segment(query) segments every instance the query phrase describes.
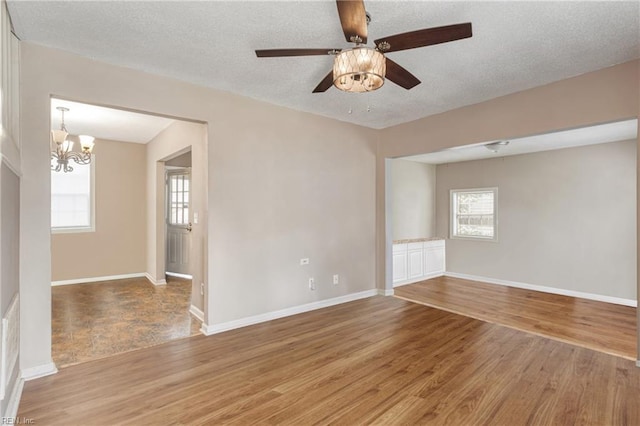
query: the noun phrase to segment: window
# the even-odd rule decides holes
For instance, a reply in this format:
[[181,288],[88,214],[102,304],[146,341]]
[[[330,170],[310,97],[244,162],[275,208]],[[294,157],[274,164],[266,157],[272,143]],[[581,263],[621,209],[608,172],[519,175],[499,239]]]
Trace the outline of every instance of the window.
[[450,238],[462,238],[488,240],[497,240],[497,188],[484,188],[482,189],[456,190],[451,190],[450,194],[451,208],[451,227]]
[[169,224],[174,225],[185,225],[189,224],[189,192],[190,176],[188,171],[180,171],[178,172],[171,172],[168,174],[169,184]]
[[95,231],[94,222],[94,200],[93,193],[94,185],[93,181],[95,158],[90,165],[74,165],[74,170],[68,173],[51,171],[51,227],[53,232],[91,232]]

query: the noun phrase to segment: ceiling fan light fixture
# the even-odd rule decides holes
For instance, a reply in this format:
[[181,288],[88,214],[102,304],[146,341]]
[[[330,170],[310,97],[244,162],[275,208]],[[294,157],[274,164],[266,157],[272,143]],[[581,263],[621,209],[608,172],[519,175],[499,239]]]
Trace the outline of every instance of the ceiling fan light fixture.
[[335,87],[343,91],[358,93],[372,91],[379,89],[384,83],[386,71],[386,59],[382,53],[372,48],[360,46],[355,48],[343,50],[335,56],[333,70],[333,83]]
[[484,145],[487,149],[495,153],[498,153],[502,148],[507,146],[510,142],[506,140],[504,141],[500,141],[487,144]]

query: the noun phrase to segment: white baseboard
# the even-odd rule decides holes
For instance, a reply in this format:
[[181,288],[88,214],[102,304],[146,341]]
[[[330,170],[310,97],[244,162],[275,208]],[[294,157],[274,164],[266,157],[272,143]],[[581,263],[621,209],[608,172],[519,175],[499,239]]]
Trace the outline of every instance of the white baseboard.
[[18,375],[16,379],[13,387],[9,396],[8,402],[5,413],[2,415],[3,419],[12,418],[16,418],[21,397],[24,385],[24,379]]
[[157,286],[160,285],[165,285],[167,284],[166,279],[159,280],[155,280],[155,278],[151,276],[152,275],[148,273],[144,273],[144,275],[152,284]]
[[53,286],[68,285],[75,284],[92,283],[106,281],[123,279],[132,278],[138,278],[147,276],[145,273],[133,273],[131,274],[127,274],[107,276],[95,277],[77,279],[56,281],[51,282],[52,287]]
[[56,374],[58,371],[54,363],[50,362],[51,363],[41,365],[34,367],[22,369],[21,376],[25,381],[27,381],[54,374]]
[[209,329],[213,326],[211,326],[207,325],[203,320],[201,327],[199,331],[203,334],[207,336],[207,335],[214,334],[214,333],[207,334]]
[[204,321],[204,312],[197,307],[192,304],[190,307],[189,312],[201,321]]
[[385,296],[393,296],[394,294],[394,290],[392,289],[378,289],[377,292],[378,295]]
[[273,320],[280,318],[298,314],[332,306],[349,302],[378,295],[378,291],[373,289],[334,298],[313,302],[276,311],[269,312],[253,316],[218,324],[208,325],[203,324],[201,331],[207,336],[239,328]]
[[183,274],[171,272],[165,272],[166,275],[179,278],[188,279],[193,279],[192,275],[187,274]]
[[506,286],[542,292],[592,300],[633,307],[637,307],[637,300],[616,297],[589,293],[530,284],[485,277],[451,272],[447,272],[443,275],[450,277]]
[[393,283],[393,288],[397,287],[411,284],[438,277],[445,275],[445,273],[443,272],[437,272],[415,278],[402,281],[395,283]]

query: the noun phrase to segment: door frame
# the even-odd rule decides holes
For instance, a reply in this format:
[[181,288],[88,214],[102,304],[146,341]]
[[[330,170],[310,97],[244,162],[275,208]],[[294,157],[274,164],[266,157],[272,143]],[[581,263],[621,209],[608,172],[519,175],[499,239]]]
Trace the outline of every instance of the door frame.
[[[164,204],[165,210],[164,227],[165,231],[164,235],[165,243],[164,245],[165,249],[165,259],[164,263],[165,275],[178,277],[181,278],[192,279],[193,277],[192,264],[189,265],[189,274],[185,274],[173,272],[169,272],[167,266],[168,266],[169,248],[168,240],[170,211],[169,204],[170,193],[169,182],[169,176],[172,174],[185,174],[185,170],[189,176],[190,186],[191,190],[191,181],[192,175],[191,170],[191,166],[188,167],[174,166],[167,165],[165,160],[164,164],[165,172],[165,182],[164,186],[165,190]],[[192,193],[190,189],[189,194],[189,226],[192,226]],[[193,254],[192,246],[190,243],[189,248],[189,260]]]

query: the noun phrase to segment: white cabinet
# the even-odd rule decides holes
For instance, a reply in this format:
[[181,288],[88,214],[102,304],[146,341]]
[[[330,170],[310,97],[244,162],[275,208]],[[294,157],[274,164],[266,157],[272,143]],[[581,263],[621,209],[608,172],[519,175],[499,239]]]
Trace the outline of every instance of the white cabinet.
[[424,275],[429,276],[440,275],[444,274],[445,268],[445,247],[444,240],[439,240],[435,241],[428,241],[424,243],[424,260],[425,268]]
[[407,259],[408,279],[418,278],[422,277],[424,273],[424,269],[423,265],[424,261],[424,255],[423,242],[416,242],[407,244]]
[[392,265],[393,269],[392,274],[394,286],[404,285],[444,275],[445,269],[445,240],[428,240],[426,241],[416,241],[405,243],[393,244],[392,257]]
[[404,281],[406,281],[408,277],[407,250],[407,244],[394,244],[393,247],[392,257],[393,277],[393,283]]

